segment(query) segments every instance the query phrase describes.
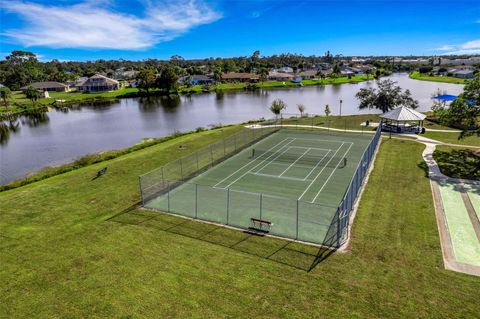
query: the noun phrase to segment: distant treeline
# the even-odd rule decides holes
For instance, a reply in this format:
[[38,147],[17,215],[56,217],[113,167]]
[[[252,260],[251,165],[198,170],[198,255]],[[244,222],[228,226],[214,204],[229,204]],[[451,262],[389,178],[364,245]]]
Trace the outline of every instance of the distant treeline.
[[[256,51],[250,56],[246,56],[227,58],[211,58],[187,60],[178,55],[172,56],[169,60],[147,59],[139,61],[119,60],[101,60],[80,62],[76,61],[64,61],[54,60],[47,62],[40,62],[34,53],[24,51],[14,51],[4,59],[0,62],[0,83],[8,87],[12,90],[17,90],[21,87],[36,81],[55,81],[60,82],[73,81],[81,76],[91,76],[98,72],[110,77],[119,78],[117,70],[132,70],[139,71],[145,68],[160,70],[166,65],[173,66],[178,76],[192,74],[217,74],[225,72],[258,72],[263,69],[270,69],[288,66],[295,71],[314,68],[321,64],[345,66],[350,66],[358,62],[353,61],[353,57],[334,55],[328,51],[322,56],[294,54],[289,53],[269,56],[261,56],[260,51]],[[395,63],[392,57],[376,56],[378,57],[363,57],[361,63],[368,64],[387,71],[411,71],[414,67],[410,65],[406,65]]]

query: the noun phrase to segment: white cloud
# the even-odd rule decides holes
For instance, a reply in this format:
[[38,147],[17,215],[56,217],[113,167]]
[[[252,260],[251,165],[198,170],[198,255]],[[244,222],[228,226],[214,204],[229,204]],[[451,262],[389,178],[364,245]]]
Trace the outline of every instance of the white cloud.
[[112,4],[112,0],[96,1],[89,0],[82,3],[70,6],[48,6],[16,0],[0,2],[0,6],[6,10],[21,16],[26,23],[25,28],[5,30],[2,35],[7,37],[26,46],[44,46],[58,48],[88,48],[111,49],[145,49],[158,43],[173,39],[199,25],[211,23],[221,18],[221,14],[215,11],[200,0],[164,1],[160,3],[147,0],[142,1],[145,13],[143,17],[113,11],[108,7]]
[[451,45],[442,45],[442,46],[435,48],[432,50],[439,51],[447,51],[451,50],[455,48],[455,46]]
[[480,49],[480,40],[474,40],[465,43],[460,46],[463,49]]
[[480,40],[471,40],[473,41],[469,41],[462,44],[454,45],[444,45],[434,49],[432,50],[436,51],[446,51],[441,54],[448,55],[471,55],[480,54]]

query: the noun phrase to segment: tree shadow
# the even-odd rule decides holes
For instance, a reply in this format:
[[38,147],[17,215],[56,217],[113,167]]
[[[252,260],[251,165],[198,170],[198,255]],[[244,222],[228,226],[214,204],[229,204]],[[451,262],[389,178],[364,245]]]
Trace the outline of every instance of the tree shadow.
[[325,260],[336,251],[326,247],[319,247],[267,236],[261,236],[243,231],[208,223],[193,220],[158,212],[140,209],[136,209],[138,205],[134,205],[107,219],[107,221],[121,224],[127,226],[132,225],[155,229],[161,231],[194,239],[228,248],[257,257],[265,259],[304,271],[309,272],[315,269],[319,264]]

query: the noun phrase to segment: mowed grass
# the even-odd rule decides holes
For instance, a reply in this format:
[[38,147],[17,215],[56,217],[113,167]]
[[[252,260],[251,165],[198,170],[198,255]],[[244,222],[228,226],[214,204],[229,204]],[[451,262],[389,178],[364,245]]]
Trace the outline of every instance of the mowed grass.
[[[421,160],[422,145],[414,142],[395,140],[384,141],[358,211],[350,252],[333,254],[310,272],[305,271],[314,260],[316,249],[301,245],[269,238],[249,237],[243,233],[153,212],[137,209],[107,220],[139,200],[137,176],[165,162],[220,138],[222,134],[217,130],[183,137],[112,160],[108,164],[109,170],[104,177],[91,181],[92,177],[103,164],[85,168],[0,194],[0,317],[13,318],[87,317],[92,318],[226,318],[253,317],[294,318],[475,318],[480,312],[478,297],[480,278],[447,271],[443,267],[429,184],[418,164]],[[226,134],[232,134],[239,127],[231,127]]]
[[433,139],[443,142],[451,144],[467,145],[480,147],[480,136],[476,135],[477,134],[472,135],[459,139],[460,136],[460,132],[438,132],[428,131],[421,136]]
[[459,78],[448,76],[431,76],[424,74],[419,73],[418,71],[415,71],[409,74],[410,78],[417,80],[427,81],[438,82],[450,83],[457,84],[465,84],[467,80]]

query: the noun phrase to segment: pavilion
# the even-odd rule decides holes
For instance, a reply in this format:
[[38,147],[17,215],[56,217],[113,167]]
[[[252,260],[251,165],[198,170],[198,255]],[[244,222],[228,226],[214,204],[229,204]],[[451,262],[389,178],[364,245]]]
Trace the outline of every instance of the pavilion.
[[402,106],[383,114],[379,116],[381,119],[381,126],[383,131],[398,133],[413,133],[417,134],[423,132],[423,122],[426,117],[425,115],[419,112],[404,106]]

